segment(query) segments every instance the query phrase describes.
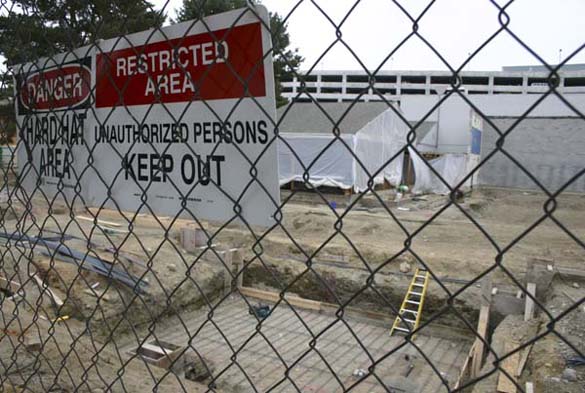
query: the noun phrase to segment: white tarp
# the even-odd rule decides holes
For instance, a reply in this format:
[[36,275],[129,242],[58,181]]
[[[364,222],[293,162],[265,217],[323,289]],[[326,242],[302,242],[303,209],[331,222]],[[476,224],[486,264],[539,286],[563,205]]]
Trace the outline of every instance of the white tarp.
[[[468,174],[468,164],[469,154],[446,154],[442,156],[428,161],[428,165],[411,149],[409,150],[413,165],[415,174],[415,184],[411,191],[416,194],[425,193],[447,194],[451,191],[446,186],[429,167],[429,164],[451,187],[455,187]],[[467,180],[465,185],[469,185],[471,181]]]
[[[390,108],[365,125],[361,130],[356,133],[355,152],[359,158],[365,169],[355,161],[355,187],[356,191],[366,190],[369,177],[380,171],[374,178],[375,184],[382,184],[385,178],[392,185],[399,185],[402,178],[403,154],[397,154],[403,149],[406,144],[406,138],[409,128],[397,115],[397,114]],[[392,158],[394,158],[388,165],[384,165]]]
[[[279,168],[279,181],[281,185],[294,181],[304,181],[303,174],[308,167],[309,181],[313,186],[331,186],[346,189],[352,188],[358,192],[366,190],[370,177],[374,175],[374,184],[381,184],[386,180],[393,185],[398,185],[402,176],[403,155],[398,153],[405,146],[408,127],[390,108],[371,121],[355,134],[341,134],[342,141],[334,140],[334,136],[329,134],[301,133],[285,133],[281,134],[286,143],[280,140],[278,146]],[[394,159],[381,170],[382,166],[396,155]]]
[[278,147],[279,171],[279,181],[281,186],[292,181],[302,182],[304,172],[308,169],[310,183],[315,187],[322,186],[328,186],[348,189],[352,187],[354,182],[353,167],[353,157],[350,152],[354,147],[354,135],[341,135],[343,142],[337,140],[333,142],[333,136],[326,134],[316,134],[282,133],[286,143],[279,140]]

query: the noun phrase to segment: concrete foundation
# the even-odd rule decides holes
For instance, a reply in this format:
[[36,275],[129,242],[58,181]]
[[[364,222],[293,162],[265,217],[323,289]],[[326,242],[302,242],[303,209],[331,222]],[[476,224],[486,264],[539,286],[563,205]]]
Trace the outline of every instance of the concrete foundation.
[[[452,390],[469,350],[471,343],[464,340],[452,340],[425,335],[424,329],[415,339],[415,345],[407,343],[403,337],[390,337],[388,327],[373,321],[356,320],[345,315],[342,321],[332,316],[290,307],[282,302],[262,323],[260,333],[256,333],[258,321],[248,310],[248,306],[241,297],[234,296],[214,311],[212,324],[208,319],[207,311],[184,322],[192,338],[191,345],[198,353],[204,354],[215,364],[216,385],[230,391],[252,391],[251,382],[258,391],[296,392],[293,382],[301,392],[330,392],[343,391],[356,384],[352,391],[361,392],[388,392],[384,386],[394,391],[423,392],[439,392],[448,391],[442,380],[446,381]],[[177,345],[188,345],[190,337],[184,326],[177,324],[175,328],[167,329],[163,335],[157,334],[159,338]],[[425,357],[435,365],[441,377],[429,366]],[[360,370],[364,370],[366,374],[359,378]],[[357,341],[351,330],[359,337]],[[249,302],[257,303],[250,297]]]

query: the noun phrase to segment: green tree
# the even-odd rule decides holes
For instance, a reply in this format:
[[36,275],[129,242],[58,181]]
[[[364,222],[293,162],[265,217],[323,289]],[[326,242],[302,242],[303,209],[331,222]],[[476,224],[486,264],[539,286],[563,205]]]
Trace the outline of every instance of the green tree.
[[14,110],[13,95],[13,83],[12,78],[8,76],[9,75],[5,73],[0,75],[0,145],[4,145],[10,142],[12,142],[16,134],[16,122]]
[[105,39],[135,32],[162,25],[166,16],[154,11],[151,4],[144,0],[91,0],[14,0],[11,12],[0,16],[0,52],[6,59],[9,65],[32,60],[44,56],[49,56],[94,42],[99,39]]
[[55,54],[89,44],[99,39],[106,39],[143,30],[162,25],[165,19],[165,15],[153,10],[152,5],[145,0],[14,0],[10,12],[0,15],[0,54],[4,56],[8,65],[16,64]]
[[[92,43],[99,39],[106,39],[161,26],[166,18],[164,14],[154,11],[151,4],[144,0],[13,0],[8,11],[0,14],[0,55],[4,57],[5,67],[33,60],[43,57],[47,57]],[[0,144],[12,138],[16,131],[14,119],[14,107],[12,99],[12,74],[9,67],[7,72],[0,74]]]
[[[289,79],[299,68],[303,60],[302,56],[298,52],[298,48],[290,49],[290,40],[286,24],[281,17],[276,13],[270,13],[270,24],[273,46],[273,57],[275,84],[275,94],[277,106],[281,106],[287,103],[286,99],[282,97],[282,87],[280,82],[284,79]],[[198,19],[210,15],[248,6],[250,4],[256,4],[260,2],[256,0],[183,0],[183,5],[177,12],[177,22]]]

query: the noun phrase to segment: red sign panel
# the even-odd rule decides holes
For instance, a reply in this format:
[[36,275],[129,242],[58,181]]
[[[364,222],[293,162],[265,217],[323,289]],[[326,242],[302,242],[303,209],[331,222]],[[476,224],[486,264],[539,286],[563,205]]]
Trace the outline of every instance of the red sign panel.
[[192,101],[237,98],[246,96],[261,97],[266,95],[262,45],[261,23],[254,23],[208,33],[199,34],[96,55],[96,106],[99,108],[123,105],[129,106]]
[[27,78],[25,82],[20,85],[19,97],[25,110],[42,111],[66,109],[73,108],[83,103],[89,98],[90,92],[91,74],[88,68],[78,64],[73,65],[64,65],[57,68],[41,71],[33,74]]

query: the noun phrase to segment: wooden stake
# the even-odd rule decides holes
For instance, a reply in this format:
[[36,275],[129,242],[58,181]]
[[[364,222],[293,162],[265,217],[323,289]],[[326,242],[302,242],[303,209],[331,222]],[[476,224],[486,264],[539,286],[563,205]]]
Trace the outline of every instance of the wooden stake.
[[483,363],[483,359],[485,351],[485,344],[479,337],[481,337],[484,341],[487,337],[489,322],[490,307],[485,305],[481,307],[480,312],[478,323],[477,334],[479,335],[475,342],[475,350],[473,354],[471,373],[472,377],[476,377],[480,374]]
[[[534,318],[534,301],[531,297],[527,295],[526,297],[524,321],[528,321]],[[536,293],[536,284],[534,283],[528,283],[527,286],[527,292],[534,297]]]
[[228,251],[220,253],[220,256],[225,264],[224,269],[225,269],[224,274],[224,295],[229,295],[232,291],[232,275],[233,269],[232,252],[228,250]]
[[230,251],[232,254],[232,271],[234,275],[237,275],[236,279],[235,288],[243,288],[243,275],[244,263],[242,253],[240,249],[231,249]]
[[186,225],[180,229],[180,238],[181,246],[188,252],[195,252],[201,248],[206,248],[208,239],[203,230],[193,225]]
[[481,337],[484,341],[487,337],[489,323],[490,307],[491,303],[493,286],[491,276],[489,275],[482,279],[481,290],[481,306],[478,321],[477,333],[480,336],[475,340],[470,372],[472,378],[476,377],[480,374],[483,363],[483,359],[485,354],[485,345],[479,337]]

